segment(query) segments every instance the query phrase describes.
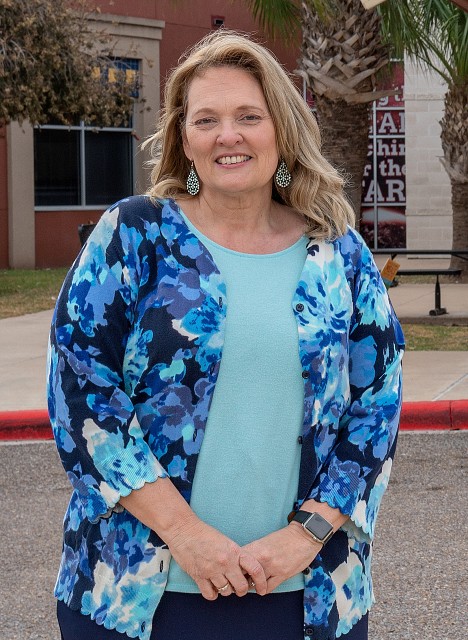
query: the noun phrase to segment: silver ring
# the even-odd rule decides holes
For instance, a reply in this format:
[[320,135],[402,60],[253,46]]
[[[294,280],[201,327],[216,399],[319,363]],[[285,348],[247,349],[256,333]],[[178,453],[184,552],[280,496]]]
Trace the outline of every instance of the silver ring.
[[218,594],[219,593],[223,592],[227,589],[228,589],[230,585],[229,582],[227,584],[222,587],[217,589]]
[[256,587],[255,586],[255,582],[252,580],[249,581],[249,586],[252,588]]

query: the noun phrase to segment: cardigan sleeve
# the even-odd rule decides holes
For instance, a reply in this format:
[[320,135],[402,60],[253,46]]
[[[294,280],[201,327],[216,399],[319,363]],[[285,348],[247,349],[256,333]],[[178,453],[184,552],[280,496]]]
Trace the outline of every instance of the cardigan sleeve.
[[58,452],[69,479],[80,499],[89,520],[94,521],[109,514],[121,497],[167,474],[148,446],[138,423],[134,418],[134,407],[125,387],[122,368],[137,295],[140,272],[138,249],[142,236],[136,227],[122,222],[119,211],[124,205],[120,202],[103,215],[65,280],[56,305],[50,334],[48,360],[48,407]]
[[401,405],[402,380],[401,375],[401,362],[404,349],[404,336],[388,297],[387,292],[368,248],[363,243],[361,255],[356,266],[353,297],[354,307],[349,334],[349,372],[350,400],[339,421],[337,439],[307,498],[327,503],[351,518],[352,522],[371,538],[374,534],[375,522],[382,496],[388,484],[396,443]]

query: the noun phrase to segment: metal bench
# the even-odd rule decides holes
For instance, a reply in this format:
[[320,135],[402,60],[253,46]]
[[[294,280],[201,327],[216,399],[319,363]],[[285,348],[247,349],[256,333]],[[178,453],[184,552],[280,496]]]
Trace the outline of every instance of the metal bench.
[[94,229],[96,225],[96,223],[92,222],[91,222],[84,224],[80,224],[78,227],[78,233],[81,246],[83,247],[83,246],[91,233]]
[[[388,249],[372,249],[373,255],[390,255],[393,260],[397,255],[429,257],[448,256],[455,256],[463,260],[468,261],[468,248],[458,249],[446,249],[442,250],[432,249],[407,249],[392,248]],[[441,307],[441,298],[439,276],[445,275],[450,276],[458,276],[462,273],[462,269],[399,269],[397,275],[407,276],[416,275],[421,275],[436,276],[435,291],[435,308],[428,313],[432,316],[443,315],[447,313],[446,309]]]
[[435,308],[429,311],[429,315],[436,316],[447,314],[446,308],[441,307],[441,294],[439,276],[451,276],[455,277],[461,275],[461,269],[399,269],[396,276],[410,276],[414,275],[431,276],[436,276],[435,291]]

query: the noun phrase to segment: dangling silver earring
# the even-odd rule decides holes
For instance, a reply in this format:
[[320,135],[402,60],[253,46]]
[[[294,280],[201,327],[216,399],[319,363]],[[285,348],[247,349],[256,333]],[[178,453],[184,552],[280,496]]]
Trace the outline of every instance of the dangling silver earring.
[[292,180],[292,176],[288,169],[288,168],[284,160],[282,159],[279,165],[275,174],[275,181],[277,186],[280,187],[285,188],[289,186]]
[[186,183],[187,191],[190,195],[195,196],[199,193],[200,187],[200,183],[197,174],[195,170],[193,161],[192,160],[190,171],[188,175]]

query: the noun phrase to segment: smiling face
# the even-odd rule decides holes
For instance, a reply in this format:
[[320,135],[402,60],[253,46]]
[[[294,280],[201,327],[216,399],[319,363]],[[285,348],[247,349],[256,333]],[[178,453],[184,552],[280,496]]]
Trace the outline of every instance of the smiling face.
[[208,69],[203,75],[192,80],[188,92],[186,119],[183,133],[184,149],[187,158],[194,162],[204,195],[240,195],[259,190],[271,194],[272,179],[278,163],[275,130],[261,86],[250,73],[234,67],[223,66]]

